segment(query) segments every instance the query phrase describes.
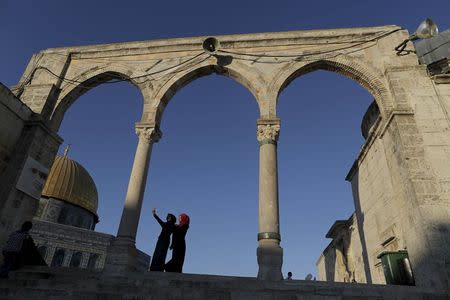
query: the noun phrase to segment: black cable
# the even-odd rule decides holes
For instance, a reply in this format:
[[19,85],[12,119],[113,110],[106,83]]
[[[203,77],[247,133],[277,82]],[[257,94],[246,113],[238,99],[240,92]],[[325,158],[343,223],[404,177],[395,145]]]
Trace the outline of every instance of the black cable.
[[19,90],[18,95],[19,97],[22,92],[23,92],[24,86],[28,84],[31,80],[33,78],[34,74],[35,73],[37,68],[36,67],[38,63],[41,59],[43,57],[42,53],[38,58],[36,58],[34,63],[33,64],[30,74],[25,78],[17,89]]
[[[256,59],[248,59],[240,57],[232,57],[239,60],[244,60],[256,62],[259,58],[294,58],[294,60],[301,60],[301,58],[331,53],[356,47],[375,41],[392,34],[403,29],[399,28],[388,32],[383,33],[371,39],[359,42],[359,43],[336,49],[332,49],[325,51],[296,55],[278,55],[256,54],[242,53],[218,49],[217,52],[250,57],[256,57]],[[164,69],[138,76],[107,81],[102,83],[111,84],[143,78],[164,72],[176,68],[180,67],[206,53],[202,52],[176,65]],[[76,84],[80,87],[85,88],[91,88],[91,86],[82,86],[83,82],[59,76],[49,69],[41,66],[35,67],[42,56],[34,63],[34,69],[19,88],[22,88],[29,83],[33,75],[38,69],[42,69],[61,80],[72,84]],[[345,42],[338,42],[334,43],[320,43],[329,45],[341,43],[347,43]],[[194,65],[196,65],[207,60],[211,55],[207,57]],[[260,63],[279,63],[277,62],[268,62],[260,61]],[[363,49],[357,49],[351,53],[362,50]],[[182,72],[177,70],[172,73]],[[338,53],[334,57],[339,55],[342,53]],[[301,45],[300,43],[295,45]]]
[[[172,66],[167,68],[143,75],[132,77],[120,79],[112,80],[104,82],[102,83],[108,84],[112,84],[127,81],[129,81],[145,77],[150,76],[167,71],[168,70],[182,66],[187,63],[195,59],[204,54],[204,52],[202,52],[187,60],[174,66]],[[48,73],[61,80],[72,84],[76,84],[81,87],[84,88],[92,88],[89,86],[85,86],[81,85],[86,81],[79,81],[67,78],[62,77],[56,74],[52,71],[46,67],[40,66],[36,68],[35,68],[33,72],[33,73],[39,69],[41,69],[47,71]],[[207,57],[207,58],[201,61],[202,62],[208,58],[210,57]]]
[[[120,79],[106,81],[101,84],[113,84],[121,82],[129,81],[157,74],[174,68],[183,66],[183,65],[192,60],[204,54],[203,52],[177,65],[150,73],[143,75],[132,77]],[[75,84],[79,87],[83,88],[88,89],[92,88],[92,86],[83,85],[84,81],[83,82],[62,77],[59,76],[49,69],[45,67],[40,66],[35,69],[35,71],[41,69],[46,71],[53,76],[63,81],[67,82],[71,84]],[[211,56],[209,54],[209,56],[195,64],[196,65],[205,61]],[[175,73],[181,72],[184,70],[177,70],[172,73]]]
[[450,41],[445,41],[447,42],[443,43],[436,47],[432,49],[427,52],[421,54],[422,57],[431,53],[435,51],[441,47],[443,47],[445,45],[450,43]]
[[[356,44],[336,49],[327,50],[327,51],[309,53],[305,54],[293,55],[278,55],[256,54],[252,54],[236,52],[232,51],[222,50],[219,49],[218,52],[222,52],[224,53],[244,56],[255,57],[262,58],[260,57],[275,58],[298,58],[318,55],[325,54],[338,51],[360,46],[370,42],[376,41],[387,36],[392,34],[402,29],[398,28],[389,32],[386,32],[379,35],[378,36],[368,40],[360,42]],[[252,59],[248,59],[246,60],[255,61]],[[260,62],[263,63],[265,62]]]

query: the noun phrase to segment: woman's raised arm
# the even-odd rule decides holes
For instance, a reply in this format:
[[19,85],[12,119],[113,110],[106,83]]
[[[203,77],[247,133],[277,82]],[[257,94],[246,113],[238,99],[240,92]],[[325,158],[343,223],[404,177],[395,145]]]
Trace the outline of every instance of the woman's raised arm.
[[152,213],[154,217],[161,226],[162,228],[165,224],[166,223],[159,218],[160,217],[156,214],[156,210],[154,207],[152,210]]

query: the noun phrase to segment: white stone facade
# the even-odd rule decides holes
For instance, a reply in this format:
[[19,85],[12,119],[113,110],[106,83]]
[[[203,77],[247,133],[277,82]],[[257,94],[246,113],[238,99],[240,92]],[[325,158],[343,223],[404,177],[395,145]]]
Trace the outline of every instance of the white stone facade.
[[318,280],[324,281],[339,282],[367,283],[366,274],[366,266],[364,262],[364,254],[362,249],[360,235],[358,230],[358,226],[355,213],[347,220],[340,220],[335,222],[326,237],[333,239],[320,256],[316,264],[318,272]]

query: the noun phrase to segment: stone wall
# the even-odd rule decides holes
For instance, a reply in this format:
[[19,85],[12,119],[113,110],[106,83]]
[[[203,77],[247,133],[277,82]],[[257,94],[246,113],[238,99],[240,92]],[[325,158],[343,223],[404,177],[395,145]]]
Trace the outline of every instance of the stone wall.
[[449,162],[449,120],[446,116],[448,110],[443,103],[447,99],[448,85],[438,85],[426,74],[426,67],[420,66],[388,69],[388,77],[399,109],[393,113],[383,126],[378,125],[373,134],[369,137],[347,179],[351,181],[357,215],[363,248],[367,249],[368,276],[369,282],[384,283],[384,276],[377,255],[386,250],[392,251],[406,249],[412,262],[412,267],[418,284],[442,288],[449,285],[449,245],[448,235],[450,223],[449,206],[449,191],[447,187],[450,173],[447,167]]
[[[39,165],[44,169],[48,169],[52,163],[58,147],[62,140],[48,128],[45,122],[41,120],[39,116],[34,113],[6,87],[0,84],[0,197],[0,245],[3,245],[11,231],[18,229],[23,221],[31,219],[37,209],[38,199],[23,190],[17,188],[18,180],[22,174],[22,170],[27,161],[30,160]],[[36,173],[35,175],[45,176],[45,174],[40,174]],[[33,186],[31,181],[28,186]],[[25,181],[30,180],[25,177]]]
[[[384,276],[376,270],[379,262],[377,255],[384,249],[380,246],[393,236],[398,241],[402,240],[400,233],[395,230],[397,228],[395,224],[401,212],[398,206],[399,201],[395,197],[396,190],[391,181],[391,177],[381,141],[377,139],[371,146],[371,150],[359,167],[357,172],[351,178],[352,187],[356,211],[356,217],[359,222],[357,227],[361,237],[361,244],[364,253],[367,253],[364,258],[366,267],[366,275],[369,283],[384,283]],[[404,247],[404,244],[400,244],[399,247]]]
[[16,170],[12,164],[12,158],[14,155],[14,151],[23,130],[25,121],[27,121],[32,114],[32,111],[16,97],[12,93],[8,88],[0,83],[0,166],[0,178],[2,179],[0,187],[0,209],[5,205],[6,196],[11,188],[13,181],[8,179],[16,176]]
[[429,76],[425,66],[410,66],[389,70],[389,76],[392,86],[392,90],[395,97],[410,104],[411,113],[405,112],[394,117],[388,127],[384,136],[386,153],[390,163],[392,177],[402,188],[403,196],[399,205],[403,213],[398,218],[399,228],[402,233],[404,244],[408,251],[415,270],[416,282],[434,287],[449,287],[450,273],[449,254],[450,208],[448,185],[449,171],[445,166],[449,161],[449,156],[445,154],[450,144],[449,119],[445,116],[449,113],[443,104],[444,100],[440,92],[445,90],[445,83],[438,89],[434,80]]
[[[429,272],[438,269],[442,270],[447,276],[446,286],[450,288],[450,166],[450,79],[449,75],[439,75],[432,78],[422,75],[421,80],[415,81],[415,88],[411,90],[411,99],[415,112],[415,121],[417,125],[417,130],[413,135],[420,137],[423,147],[419,152],[420,158],[415,159],[411,157],[408,161],[413,164],[411,168],[415,174],[413,180],[415,193],[419,196],[416,202],[417,206],[415,212],[423,217],[423,230],[429,233],[428,238],[415,240],[416,244],[422,242],[418,256],[433,255],[439,258],[434,265],[429,266]],[[418,69],[417,73],[426,73],[425,70]],[[433,249],[432,253],[427,249]]]
[[[1,212],[0,219],[0,242],[4,241],[5,237],[8,233],[19,225],[13,218],[5,218],[4,213],[7,210],[13,210],[19,208],[22,200],[25,196],[23,193],[16,191],[14,187],[19,175],[18,171],[23,163],[23,158],[17,157],[18,146],[22,137],[26,121],[34,113],[5,86],[0,83],[0,177],[0,208]],[[10,197],[11,193],[17,194],[17,197]]]
[[333,239],[320,256],[316,264],[318,271],[318,278],[323,281],[342,282],[351,282],[366,283],[365,271],[365,267],[360,237],[357,224],[356,214],[352,214],[352,216],[347,220],[336,221],[327,234],[327,238]]

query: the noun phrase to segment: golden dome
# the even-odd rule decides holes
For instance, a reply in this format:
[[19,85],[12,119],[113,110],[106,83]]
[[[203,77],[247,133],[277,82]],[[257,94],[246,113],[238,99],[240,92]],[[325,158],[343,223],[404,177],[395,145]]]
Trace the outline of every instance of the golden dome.
[[44,187],[42,192],[42,196],[56,198],[86,209],[96,215],[98,206],[98,193],[94,181],[84,167],[76,161],[70,159],[66,156],[56,156],[55,160],[52,166]]

